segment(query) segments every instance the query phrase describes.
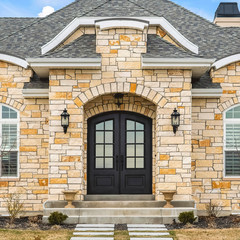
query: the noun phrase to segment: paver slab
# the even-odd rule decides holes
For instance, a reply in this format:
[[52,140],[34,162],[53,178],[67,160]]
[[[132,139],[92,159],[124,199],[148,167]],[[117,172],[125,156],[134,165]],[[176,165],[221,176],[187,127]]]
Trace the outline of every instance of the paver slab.
[[73,235],[89,236],[111,236],[115,234],[112,232],[74,232]]
[[114,240],[114,238],[110,237],[111,238],[107,237],[103,237],[105,238],[99,237],[73,237],[69,240]]
[[173,240],[173,238],[140,238],[136,237],[135,239],[135,237],[131,237],[130,240]]
[[153,232],[155,233],[151,232],[129,232],[129,235],[132,236],[162,236],[171,235],[167,232]]
[[128,227],[130,227],[134,228],[132,227],[137,228],[144,228],[142,227],[147,228],[163,228],[167,227],[163,224],[127,224]]
[[109,227],[114,228],[114,224],[77,224],[76,228],[77,227],[78,228],[83,227],[96,228],[100,228],[104,227],[105,228]]
[[166,228],[128,228],[129,233],[131,231],[168,231],[168,229]]
[[87,227],[85,228],[81,227],[83,228],[77,228],[79,227],[75,228],[75,231],[96,231],[94,230],[99,231],[114,231],[114,228],[96,228],[98,227],[94,228],[96,227],[91,228]]

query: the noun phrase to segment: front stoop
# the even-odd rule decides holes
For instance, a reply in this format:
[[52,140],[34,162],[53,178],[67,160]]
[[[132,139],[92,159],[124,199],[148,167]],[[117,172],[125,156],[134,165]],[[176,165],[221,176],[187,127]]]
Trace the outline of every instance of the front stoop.
[[84,201],[76,201],[72,204],[77,208],[71,209],[65,209],[64,206],[68,203],[65,201],[48,201],[44,203],[44,211],[43,222],[48,223],[48,216],[53,212],[57,211],[68,215],[68,219],[64,222],[67,224],[76,224],[80,223],[85,224],[104,224],[108,223],[117,224],[121,224],[125,223],[130,224],[171,224],[174,218],[177,222],[178,217],[181,212],[194,211],[196,217],[197,212],[194,201],[172,201],[172,204],[176,207],[171,209],[163,208],[165,201],[154,201],[154,196],[150,195],[87,195]]

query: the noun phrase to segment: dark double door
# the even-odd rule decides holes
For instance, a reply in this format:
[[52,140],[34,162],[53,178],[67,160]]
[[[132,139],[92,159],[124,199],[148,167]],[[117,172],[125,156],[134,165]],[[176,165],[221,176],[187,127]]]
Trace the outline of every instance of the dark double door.
[[88,120],[88,194],[152,194],[152,121],[151,119],[139,114],[128,112],[119,112],[104,113],[93,117]]

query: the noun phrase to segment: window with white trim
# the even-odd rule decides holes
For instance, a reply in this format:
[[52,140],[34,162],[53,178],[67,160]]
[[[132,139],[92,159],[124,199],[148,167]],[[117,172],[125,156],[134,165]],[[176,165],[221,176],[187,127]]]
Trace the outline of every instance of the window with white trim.
[[19,119],[18,112],[13,109],[9,107],[4,105],[0,105],[0,128],[1,144],[0,149],[1,147],[1,153],[0,155],[1,159],[0,164],[1,165],[0,170],[0,177],[17,177],[18,175],[18,129]]
[[240,106],[237,106],[225,112],[224,131],[225,139],[224,143],[225,165],[225,176],[228,177],[240,177]]

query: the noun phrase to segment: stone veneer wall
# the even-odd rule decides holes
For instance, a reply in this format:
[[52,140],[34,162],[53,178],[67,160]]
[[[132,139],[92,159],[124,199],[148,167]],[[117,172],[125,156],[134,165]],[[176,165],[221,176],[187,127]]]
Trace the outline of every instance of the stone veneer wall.
[[192,183],[194,198],[200,211],[206,209],[207,204],[211,202],[222,207],[222,209],[228,212],[240,210],[240,178],[233,179],[229,178],[223,178],[224,166],[223,145],[224,141],[223,132],[223,118],[224,111],[233,106],[240,103],[240,61],[222,68],[216,71],[212,71],[213,82],[217,82],[220,83],[223,90],[223,94],[221,98],[217,99],[193,99],[192,118],[193,119],[192,142],[193,151],[192,156]]
[[[49,158],[50,156],[49,173],[49,200],[63,200],[62,190],[67,189],[76,189],[80,191],[76,199],[83,199],[83,195],[86,194],[86,157],[85,153],[87,148],[85,128],[86,130],[86,122],[89,112],[86,106],[96,103],[94,99],[101,96],[112,94],[119,92],[130,93],[145,99],[149,102],[156,106],[156,142],[155,189],[153,189],[157,200],[163,199],[160,191],[165,189],[177,190],[176,200],[191,200],[191,78],[191,71],[185,70],[141,70],[141,54],[146,52],[146,32],[137,31],[132,29],[113,29],[105,31],[100,31],[97,28],[97,42],[96,51],[102,55],[102,66],[101,70],[50,70],[50,119],[49,123],[50,137]],[[181,126],[175,137],[172,131],[170,116],[175,106],[181,112]],[[71,115],[68,133],[64,135],[60,121],[60,115],[65,106]],[[110,105],[107,110],[114,109]],[[93,114],[99,112],[92,109]]]
[[25,82],[29,82],[32,75],[32,71],[21,67],[0,61],[0,102],[9,106],[10,106],[19,112],[20,120],[19,128],[20,132],[19,163],[20,163],[19,178],[0,178],[0,211],[2,212],[6,211],[4,198],[10,193],[21,192],[21,197],[24,201],[25,211],[41,211],[43,202],[48,198],[48,118],[48,99],[24,99],[22,95],[22,90]]

